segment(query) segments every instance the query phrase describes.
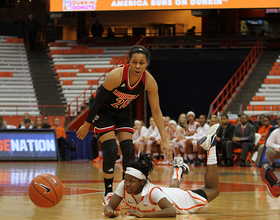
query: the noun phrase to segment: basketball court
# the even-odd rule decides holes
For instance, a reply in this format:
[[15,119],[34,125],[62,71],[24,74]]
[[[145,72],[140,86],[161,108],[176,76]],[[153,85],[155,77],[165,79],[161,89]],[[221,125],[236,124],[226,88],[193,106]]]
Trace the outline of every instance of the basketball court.
[[[79,161],[81,162],[0,162],[0,220],[27,219],[33,220],[40,219],[63,219],[67,220],[76,219],[108,219],[103,214],[104,209],[101,204],[104,191],[102,173],[102,164],[89,162]],[[255,168],[251,167],[241,168],[236,167],[230,168],[219,167],[220,189],[221,192],[219,197],[194,214],[184,215],[177,215],[176,220],[193,219],[203,220],[206,219],[259,219],[276,220],[280,219],[280,199],[272,199],[267,192],[260,175],[260,168]],[[52,208],[44,209],[36,207],[30,200],[28,194],[29,185],[33,178],[43,173],[47,173],[55,175],[61,180],[65,189],[65,193],[62,199],[58,205]],[[204,183],[204,175],[205,167],[191,167],[191,172],[181,180],[181,189],[196,189],[202,187]],[[156,165],[155,169],[150,178],[154,184],[168,187],[173,170],[171,165]],[[121,164],[117,162],[115,170],[114,190],[121,179],[121,175],[122,171]],[[121,215],[117,219],[130,219],[135,218]],[[121,206],[121,213],[127,209],[123,206]],[[280,172],[276,170],[275,175],[280,177]]]

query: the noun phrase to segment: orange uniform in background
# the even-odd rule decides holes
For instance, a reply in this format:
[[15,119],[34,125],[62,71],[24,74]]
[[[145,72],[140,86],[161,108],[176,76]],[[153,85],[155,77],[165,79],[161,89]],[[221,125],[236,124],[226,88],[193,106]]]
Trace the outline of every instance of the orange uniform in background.
[[66,140],[66,133],[64,128],[63,127],[59,127],[57,128],[54,126],[53,126],[49,129],[55,129],[56,131],[56,135],[57,139],[61,137],[64,137]]
[[267,126],[269,127],[263,126],[259,128],[257,133],[261,134],[262,136],[258,144],[260,145],[265,143],[269,129],[270,127],[271,129],[272,125]]

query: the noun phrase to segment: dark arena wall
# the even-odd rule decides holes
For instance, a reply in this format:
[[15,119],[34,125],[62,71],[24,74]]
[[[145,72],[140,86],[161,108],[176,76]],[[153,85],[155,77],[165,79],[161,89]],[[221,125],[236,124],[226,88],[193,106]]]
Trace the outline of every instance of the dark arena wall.
[[[242,63],[250,51],[249,49],[219,50],[215,49],[211,50],[182,50],[170,49],[168,50],[151,50],[151,57],[149,70],[156,80],[158,84],[159,90],[160,103],[163,115],[167,115],[176,120],[182,112],[194,111],[197,117],[202,114],[208,115],[210,105]],[[149,105],[147,108],[147,120],[151,115]]]

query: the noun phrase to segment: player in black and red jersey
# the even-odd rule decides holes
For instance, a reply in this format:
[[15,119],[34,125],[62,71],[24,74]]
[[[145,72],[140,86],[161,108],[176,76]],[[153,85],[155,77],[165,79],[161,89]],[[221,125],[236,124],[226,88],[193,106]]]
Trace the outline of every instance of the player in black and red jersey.
[[126,170],[127,163],[135,158],[135,151],[132,139],[133,130],[132,111],[131,101],[136,98],[146,89],[152,114],[161,136],[162,143],[162,147],[167,153],[168,158],[172,159],[172,151],[167,141],[162,113],[159,105],[158,88],[157,84],[154,78],[146,69],[149,58],[149,52],[145,47],[139,46],[133,46],[129,52],[129,64],[124,65],[111,71],[105,79],[103,83],[91,99],[89,112],[85,122],[79,129],[76,134],[80,139],[84,139],[88,132],[91,123],[94,122],[95,132],[99,134],[105,153],[103,163],[103,174],[105,186],[105,194],[103,200],[103,205],[106,206],[113,195],[113,188],[114,166],[117,158],[118,148],[116,141],[116,136],[119,141],[123,157],[123,170]]

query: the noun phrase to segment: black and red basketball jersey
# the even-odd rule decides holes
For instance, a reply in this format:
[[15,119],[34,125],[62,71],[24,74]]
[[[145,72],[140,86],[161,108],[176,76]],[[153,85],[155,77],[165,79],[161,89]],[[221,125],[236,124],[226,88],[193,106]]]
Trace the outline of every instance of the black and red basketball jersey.
[[137,82],[136,84],[131,87],[129,83],[129,68],[130,68],[129,64],[125,64],[124,66],[123,64],[123,69],[122,78],[120,86],[114,89],[113,89],[111,93],[107,99],[103,104],[104,106],[115,109],[124,109],[130,105],[131,105],[131,101],[135,99],[145,90],[147,74],[145,70],[141,77]]

